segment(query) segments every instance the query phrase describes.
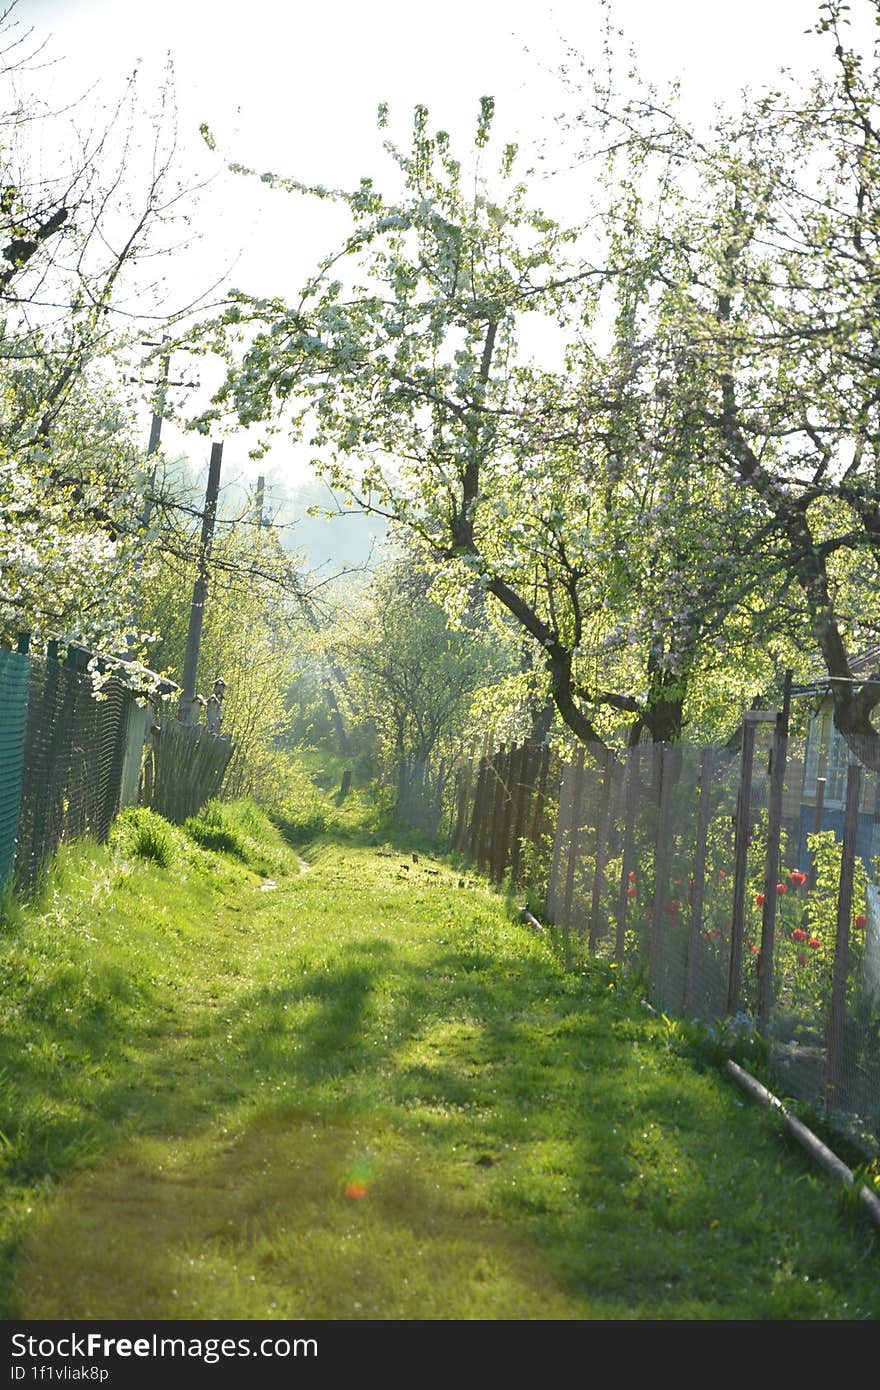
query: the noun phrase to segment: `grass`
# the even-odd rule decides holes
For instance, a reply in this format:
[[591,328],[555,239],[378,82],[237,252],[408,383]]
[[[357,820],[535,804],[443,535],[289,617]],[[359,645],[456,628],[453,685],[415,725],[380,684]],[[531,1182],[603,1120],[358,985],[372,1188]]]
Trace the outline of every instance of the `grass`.
[[0,1040],[0,1317],[33,1319],[875,1319],[880,1313],[880,1232],[713,1066],[706,1065],[604,965],[565,968],[552,943],[513,920],[501,896],[458,868],[379,836],[366,799],[355,795],[328,817],[328,830],[303,851],[292,812],[286,840],[252,804],[212,808],[203,823],[230,836],[235,847],[167,826],[168,864],[132,851],[130,827],[119,825],[110,846],[67,849],[37,904],[8,912],[0,942],[3,975]]

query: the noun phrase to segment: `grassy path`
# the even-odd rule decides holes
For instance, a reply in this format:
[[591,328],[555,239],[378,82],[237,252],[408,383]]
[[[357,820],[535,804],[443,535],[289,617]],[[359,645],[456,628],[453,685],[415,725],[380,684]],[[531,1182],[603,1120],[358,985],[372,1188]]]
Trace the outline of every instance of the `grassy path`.
[[[880,1314],[880,1240],[823,1175],[718,1073],[687,1060],[664,1021],[646,1015],[606,969],[566,973],[546,943],[509,919],[501,897],[442,863],[348,834],[307,848],[308,871],[278,842],[262,857],[213,853],[176,832],[167,868],[133,856],[121,833],[111,850],[75,855],[40,909],[3,928],[2,961],[0,1240],[3,1317],[33,1319],[874,1319]],[[245,812],[252,850],[267,828]]]

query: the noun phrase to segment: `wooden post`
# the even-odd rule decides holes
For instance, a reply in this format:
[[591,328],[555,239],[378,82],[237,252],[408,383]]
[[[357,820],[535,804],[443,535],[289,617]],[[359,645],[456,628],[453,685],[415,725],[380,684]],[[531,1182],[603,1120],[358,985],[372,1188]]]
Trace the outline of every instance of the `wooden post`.
[[560,883],[562,871],[563,842],[570,828],[572,818],[574,795],[574,765],[566,763],[562,767],[557,800],[557,817],[553,842],[552,857],[548,878],[547,901],[546,907],[548,919],[559,926],[560,904]]
[[624,823],[620,879],[618,892],[615,958],[619,964],[623,962],[625,951],[625,935],[630,871],[636,871],[632,860],[640,778],[640,746],[627,749],[626,778],[624,801]]
[[208,584],[208,567],[216,517],[223,443],[212,443],[199,549],[197,574],[194,584],[191,604],[188,635],[184,659],[179,709],[179,718],[186,723],[191,721],[195,713],[194,698],[196,691],[196,679]]
[[485,843],[484,862],[490,878],[495,878],[494,871],[498,853],[498,847],[501,836],[501,822],[504,792],[504,772],[506,744],[501,742],[491,764],[490,802],[491,808],[488,829],[488,836]]
[[495,755],[491,751],[486,753],[482,762],[482,785],[480,799],[480,813],[476,826],[476,832],[474,857],[478,869],[484,869],[486,848],[490,834],[491,819],[494,793],[493,760]]
[[483,821],[486,811],[486,796],[489,750],[491,743],[491,733],[488,729],[484,734],[482,745],[482,753],[478,764],[473,806],[468,836],[470,856],[474,862],[478,862],[483,829]]
[[481,833],[481,820],[483,812],[484,794],[486,771],[486,756],[484,751],[477,766],[473,806],[468,831],[468,842],[470,857],[476,862]]
[[519,747],[515,741],[503,761],[502,768],[502,786],[501,821],[498,848],[495,865],[495,880],[499,883],[503,882],[510,856],[511,846],[511,829],[513,821],[515,776],[519,758]]
[[525,740],[521,746],[519,758],[512,777],[515,802],[515,810],[513,822],[511,854],[511,882],[515,889],[519,880],[521,857],[526,818],[531,790],[530,780],[534,763],[534,755],[536,751],[530,743]]
[[665,744],[655,745],[659,779],[659,812],[655,846],[655,881],[649,953],[649,980],[654,997],[658,998],[658,992],[663,945],[663,915],[668,886],[669,849],[671,829],[671,813],[673,780],[672,771],[673,746]]
[[583,745],[579,745],[575,761],[572,801],[572,808],[562,923],[566,936],[571,932],[575,876],[580,842],[583,794],[584,784],[584,763],[585,759]]
[[849,969],[849,940],[853,901],[853,884],[862,768],[858,763],[849,763],[847,773],[847,783],[837,913],[835,948],[832,978],[832,993],[827,1035],[826,1072],[826,1106],[830,1111],[840,1107],[842,1091],[846,988]]
[[770,785],[768,799],[768,832],[764,873],[761,940],[758,962],[757,1018],[759,1031],[766,1034],[772,1001],[774,938],[777,904],[776,886],[779,878],[781,825],[791,699],[792,674],[790,670],[786,672],[782,707],[778,714],[771,755]]
[[456,852],[464,851],[470,801],[470,796],[476,750],[476,742],[472,740],[467,753],[464,769],[459,769],[457,787],[457,816],[451,839],[451,846]]
[[689,886],[689,899],[691,916],[684,1002],[686,1014],[692,1015],[696,1012],[699,978],[700,939],[705,893],[705,875],[713,777],[715,765],[714,749],[707,747],[701,751],[700,790],[692,882]]
[[533,799],[533,811],[529,835],[529,841],[536,851],[539,849],[546,815],[546,801],[550,762],[550,750],[549,745],[545,744],[539,748],[538,771],[538,777]]
[[[826,785],[826,776],[817,777],[816,790],[816,797],[813,820],[813,833],[817,833],[821,830],[824,806],[824,800]],[[817,880],[817,864],[815,855],[811,855],[809,866],[809,890],[815,889]]]
[[775,722],[777,714],[760,711],[750,711],[745,714],[741,755],[740,776],[736,811],[733,880],[733,903],[726,1011],[731,1016],[737,1012],[740,996],[747,873],[747,860],[751,829],[750,807],[756,727],[757,723],[771,719]]
[[482,819],[477,859],[478,867],[489,874],[490,871],[495,801],[497,789],[497,774],[498,750],[493,748],[489,751],[486,761]]
[[595,860],[595,869],[591,902],[589,928],[589,946],[591,953],[595,952],[601,935],[599,918],[602,904],[602,892],[604,885],[605,865],[611,803],[611,793],[614,775],[614,756],[610,749],[604,749],[603,754],[603,775],[596,829]]

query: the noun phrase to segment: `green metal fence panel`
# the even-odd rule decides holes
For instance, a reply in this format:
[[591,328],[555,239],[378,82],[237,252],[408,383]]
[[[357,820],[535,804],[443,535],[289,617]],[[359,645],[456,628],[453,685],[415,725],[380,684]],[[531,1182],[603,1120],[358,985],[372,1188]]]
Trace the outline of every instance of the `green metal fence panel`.
[[117,810],[131,696],[117,681],[111,680],[96,700],[89,676],[52,658],[33,657],[31,666],[30,695],[18,840],[14,872],[16,888],[27,897],[34,889],[41,869],[62,842],[87,835],[104,841]]
[[30,667],[29,656],[0,648],[0,887],[6,883],[12,867],[15,851],[22,787],[22,776],[27,720]]

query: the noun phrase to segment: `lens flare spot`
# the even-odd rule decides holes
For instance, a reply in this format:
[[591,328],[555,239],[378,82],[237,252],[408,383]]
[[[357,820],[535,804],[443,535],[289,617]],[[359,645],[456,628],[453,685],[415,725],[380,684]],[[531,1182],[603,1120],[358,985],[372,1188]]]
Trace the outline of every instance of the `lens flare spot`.
[[347,1198],[357,1200],[364,1198],[370,1190],[372,1175],[371,1165],[365,1161],[359,1161],[353,1165],[347,1177],[345,1191]]

